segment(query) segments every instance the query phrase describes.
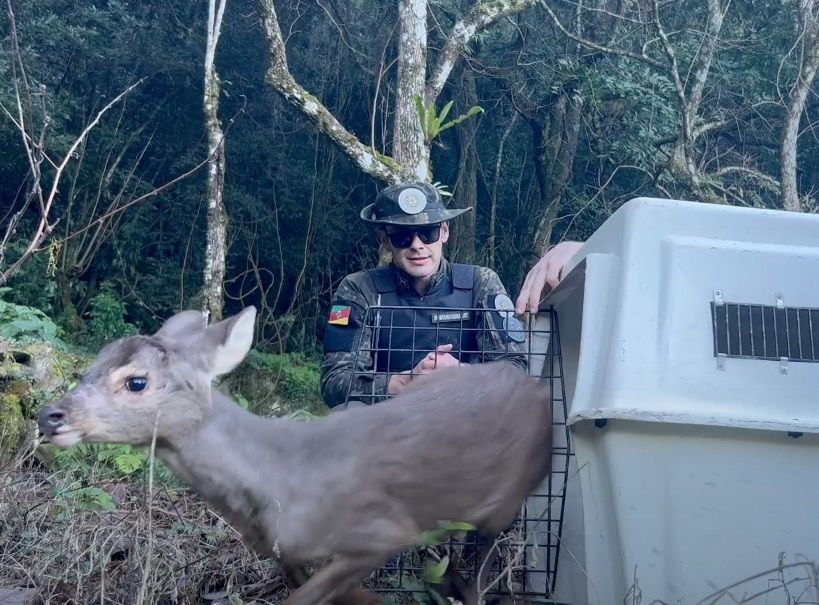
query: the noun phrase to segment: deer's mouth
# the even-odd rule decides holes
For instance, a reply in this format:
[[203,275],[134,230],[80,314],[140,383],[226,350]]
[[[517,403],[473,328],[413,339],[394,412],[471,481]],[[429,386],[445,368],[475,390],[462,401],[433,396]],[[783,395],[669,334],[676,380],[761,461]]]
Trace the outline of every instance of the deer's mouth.
[[69,447],[82,441],[82,433],[77,429],[72,428],[70,425],[63,425],[54,430],[50,437],[51,442],[59,447]]

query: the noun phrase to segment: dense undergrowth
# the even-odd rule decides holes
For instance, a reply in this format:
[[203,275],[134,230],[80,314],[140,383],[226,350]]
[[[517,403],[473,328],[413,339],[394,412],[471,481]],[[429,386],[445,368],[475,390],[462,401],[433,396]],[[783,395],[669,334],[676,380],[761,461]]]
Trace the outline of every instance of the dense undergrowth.
[[[122,320],[122,306],[108,294],[95,299],[90,318],[81,329],[70,335],[40,311],[0,299],[0,602],[11,597],[46,603],[280,603],[285,590],[275,561],[259,558],[243,545],[237,533],[215,512],[170,475],[161,462],[151,459],[146,450],[120,445],[79,445],[64,451],[41,441],[36,432],[36,414],[41,406],[55,399],[74,383],[102,344],[137,331]],[[219,386],[252,412],[268,415],[310,415],[322,413],[317,363],[299,355],[254,351],[236,373]]]
[[243,545],[237,533],[219,516],[186,489],[160,478],[150,490],[142,472],[138,479],[113,479],[103,467],[83,468],[89,461],[88,452],[77,452],[76,467],[49,472],[42,467],[20,458],[5,467],[0,484],[0,587],[24,589],[34,596],[34,602],[59,603],[150,603],[155,604],[281,602],[283,588],[275,561],[259,558]]

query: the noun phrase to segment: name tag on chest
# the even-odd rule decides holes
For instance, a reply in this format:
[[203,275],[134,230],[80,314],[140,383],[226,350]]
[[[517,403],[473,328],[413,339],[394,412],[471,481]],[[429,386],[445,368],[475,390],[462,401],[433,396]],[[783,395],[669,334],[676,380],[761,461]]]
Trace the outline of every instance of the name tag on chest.
[[458,322],[464,322],[470,320],[470,311],[444,311],[440,312],[433,312],[431,316],[431,322],[435,324],[441,323]]

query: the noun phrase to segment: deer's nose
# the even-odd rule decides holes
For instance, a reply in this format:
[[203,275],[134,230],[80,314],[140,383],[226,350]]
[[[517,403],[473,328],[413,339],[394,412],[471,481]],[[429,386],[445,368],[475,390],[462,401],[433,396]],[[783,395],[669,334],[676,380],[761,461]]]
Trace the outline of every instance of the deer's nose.
[[46,406],[39,411],[38,418],[38,425],[41,432],[46,435],[51,435],[60,427],[64,424],[64,413],[60,410],[52,406]]

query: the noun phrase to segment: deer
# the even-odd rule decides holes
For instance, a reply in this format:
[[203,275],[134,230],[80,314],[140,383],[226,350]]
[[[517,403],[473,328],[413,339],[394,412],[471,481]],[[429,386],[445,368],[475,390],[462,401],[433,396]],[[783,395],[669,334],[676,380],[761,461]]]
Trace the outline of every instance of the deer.
[[[276,557],[286,570],[316,561],[327,563],[287,597],[286,605],[377,602],[357,586],[369,573],[393,556],[418,543],[425,531],[436,530],[445,522],[466,522],[488,536],[496,536],[513,522],[524,500],[550,471],[552,421],[550,397],[544,384],[513,365],[499,362],[443,369],[413,381],[402,394],[373,406],[351,408],[309,421],[254,415],[212,386],[214,380],[239,366],[253,344],[256,310],[249,306],[235,316],[207,325],[200,311],[183,311],[169,318],[155,334],[131,336],[106,345],[73,389],[38,413],[39,429],[59,448],[85,442],[154,446],[156,455],[178,477],[218,510],[239,532],[246,543],[262,555]],[[478,603],[476,594],[464,601]]]

